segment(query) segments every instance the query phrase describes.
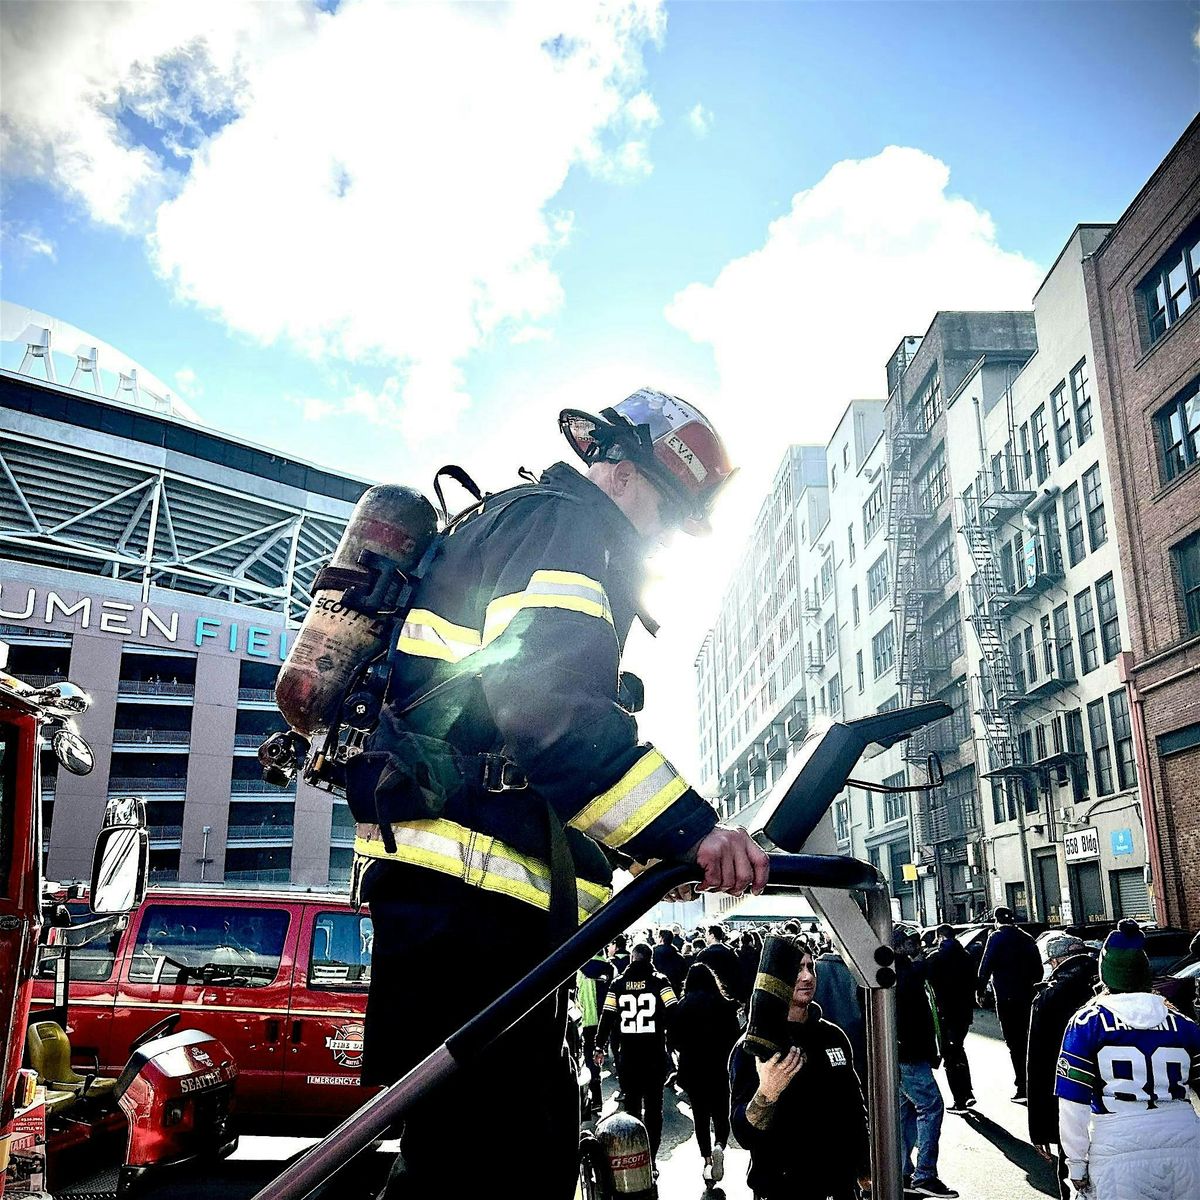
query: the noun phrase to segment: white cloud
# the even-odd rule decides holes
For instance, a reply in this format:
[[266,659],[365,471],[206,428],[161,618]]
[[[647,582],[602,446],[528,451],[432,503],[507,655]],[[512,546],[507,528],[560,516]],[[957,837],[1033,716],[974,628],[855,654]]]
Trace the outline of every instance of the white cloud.
[[700,138],[705,138],[711,129],[713,121],[713,113],[698,102],[687,114],[686,119],[694,134]]
[[626,0],[618,4],[417,5],[348,0],[332,15],[305,3],[6,5],[4,153],[11,173],[43,178],[77,199],[94,220],[146,233],[153,263],[180,296],[263,343],[288,342],[318,360],[381,364],[392,374],[371,409],[403,421],[406,432],[441,429],[467,406],[461,365],[485,340],[506,328],[542,328],[564,302],[552,259],[570,235],[571,216],[551,207],[571,168],[581,166],[602,180],[633,181],[651,171],[647,135],[660,119],[654,100],[642,87],[644,48],[664,35],[662,0]]
[[918,149],[890,147],[871,159],[840,161],[814,186],[794,195],[789,213],[770,224],[762,247],[726,264],[712,284],[693,283],[676,295],[666,310],[670,321],[697,341],[711,345],[721,382],[721,408],[738,416],[730,437],[738,459],[772,468],[782,442],[825,441],[850,398],[884,395],[884,362],[904,334],[923,333],[938,309],[1029,309],[1042,273],[1036,264],[999,246],[992,217],[971,202],[948,193],[949,167]]
[[174,373],[173,380],[180,391],[188,395],[197,395],[202,391],[195,371],[190,367],[185,365]]
[[53,241],[46,237],[36,225],[31,226],[13,221],[3,221],[0,225],[0,242],[15,257],[25,259],[44,257],[53,262],[57,261],[57,249]]
[[1200,49],[1200,28],[1199,26],[1193,36],[1193,42],[1197,49]]

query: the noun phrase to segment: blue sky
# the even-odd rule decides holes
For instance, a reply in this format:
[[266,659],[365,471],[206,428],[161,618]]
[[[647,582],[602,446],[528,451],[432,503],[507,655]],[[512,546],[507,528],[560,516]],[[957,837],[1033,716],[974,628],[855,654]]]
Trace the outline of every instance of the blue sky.
[[[595,12],[587,6],[406,6],[363,3],[206,6],[163,2],[127,6],[99,25],[98,6],[6,3],[0,15],[5,89],[2,291],[4,300],[44,311],[96,334],[175,386],[208,424],[356,474],[423,483],[431,467],[454,458],[494,488],[560,455],[552,420],[559,406],[600,407],[646,381],[685,391],[725,425],[746,469],[729,524],[746,519],[785,441],[823,441],[852,395],[881,395],[884,358],[903,334],[922,331],[938,307],[1024,307],[1076,222],[1116,219],[1200,108],[1200,7],[1195,3],[688,3]],[[687,622],[675,658],[690,667],[697,629]]]

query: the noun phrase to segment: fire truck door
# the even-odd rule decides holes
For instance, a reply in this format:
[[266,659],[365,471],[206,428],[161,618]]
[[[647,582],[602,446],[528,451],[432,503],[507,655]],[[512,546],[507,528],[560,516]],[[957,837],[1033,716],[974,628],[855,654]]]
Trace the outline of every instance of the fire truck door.
[[237,1105],[262,1116],[279,1113],[282,1099],[282,1072],[291,974],[297,934],[297,905],[240,904],[215,895],[211,902],[191,899],[175,903],[154,899],[142,906],[132,951],[124,965],[114,1015],[113,1045],[118,1054],[127,1054],[132,1041],[151,1025],[176,1011],[184,1015],[179,1028],[198,1028],[221,1040],[234,1057],[238,1068]]
[[286,1104],[292,1111],[339,1121],[362,1104],[367,1097],[360,1085],[363,1044],[363,1024],[370,973],[373,932],[369,914],[352,912],[347,906],[306,904],[300,933],[284,1052],[284,1088]]

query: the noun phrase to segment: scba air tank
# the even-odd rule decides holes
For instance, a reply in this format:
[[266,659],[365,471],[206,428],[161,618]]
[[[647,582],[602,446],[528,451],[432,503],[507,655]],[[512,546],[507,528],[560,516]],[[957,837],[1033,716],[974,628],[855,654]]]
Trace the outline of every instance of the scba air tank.
[[370,488],[357,503],[330,564],[317,575],[313,589],[313,601],[274,685],[276,703],[291,729],[308,738],[330,726],[347,691],[362,668],[385,649],[392,616],[409,573],[416,568],[437,531],[437,514],[427,499],[416,490],[398,485],[380,485]]
[[594,1132],[607,1160],[612,1196],[628,1200],[648,1200],[655,1195],[652,1158],[647,1130],[643,1122],[623,1111],[617,1111],[600,1123]]

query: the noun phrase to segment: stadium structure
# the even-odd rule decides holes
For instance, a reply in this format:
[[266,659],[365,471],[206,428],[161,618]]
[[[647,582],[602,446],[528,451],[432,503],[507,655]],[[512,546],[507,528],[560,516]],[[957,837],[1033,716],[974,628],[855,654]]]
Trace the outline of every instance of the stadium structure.
[[131,793],[145,797],[150,815],[152,881],[324,885],[348,880],[354,829],[345,805],[301,783],[286,792],[263,783],[254,751],[265,736],[283,725],[272,699],[273,682],[295,629],[310,603],[313,576],[334,550],[354,504],[370,483],[211,430],[160,381],[115,349],[63,322],[5,302],[0,316],[0,569],[0,639],[10,644],[10,670],[36,683],[71,678],[95,698],[80,727],[97,752],[96,768],[87,778],[60,773],[49,751],[43,759],[42,810],[50,878],[84,879],[107,797]]

